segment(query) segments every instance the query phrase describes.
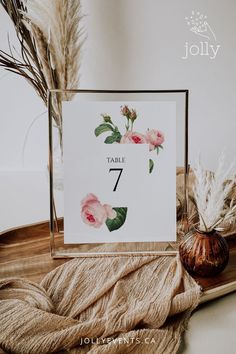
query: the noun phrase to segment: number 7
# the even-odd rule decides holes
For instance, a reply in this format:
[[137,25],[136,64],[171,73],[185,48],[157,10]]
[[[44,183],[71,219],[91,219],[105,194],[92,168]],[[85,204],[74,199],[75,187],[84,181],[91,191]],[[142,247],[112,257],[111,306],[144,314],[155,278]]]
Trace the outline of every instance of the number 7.
[[120,171],[119,174],[118,178],[114,187],[113,192],[115,192],[117,188],[121,175],[123,171],[123,168],[111,168],[109,171],[109,172],[114,171]]

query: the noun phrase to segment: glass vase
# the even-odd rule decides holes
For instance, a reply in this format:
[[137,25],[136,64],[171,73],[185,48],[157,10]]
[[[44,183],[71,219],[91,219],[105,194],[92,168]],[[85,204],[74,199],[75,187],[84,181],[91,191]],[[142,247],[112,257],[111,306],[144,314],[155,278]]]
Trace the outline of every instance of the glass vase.
[[228,245],[224,237],[221,236],[217,231],[213,230],[210,232],[204,232],[194,229],[187,234],[181,242],[179,248],[179,252],[181,260],[185,268],[190,274],[197,275],[203,277],[208,277],[213,276],[218,274],[224,270],[228,262],[229,258],[229,250]]

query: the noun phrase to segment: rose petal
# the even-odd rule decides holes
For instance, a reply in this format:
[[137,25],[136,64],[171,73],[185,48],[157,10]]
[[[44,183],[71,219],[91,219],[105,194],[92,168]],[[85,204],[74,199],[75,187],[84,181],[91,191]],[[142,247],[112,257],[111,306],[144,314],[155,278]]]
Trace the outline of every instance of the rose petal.
[[91,202],[99,202],[98,198],[94,194],[90,193],[91,194],[87,194],[87,196],[81,201],[81,205],[82,207],[87,204]]
[[107,216],[108,218],[113,220],[114,219],[117,217],[117,212],[113,209],[112,208],[110,205],[106,204],[105,203],[104,207],[106,211]]

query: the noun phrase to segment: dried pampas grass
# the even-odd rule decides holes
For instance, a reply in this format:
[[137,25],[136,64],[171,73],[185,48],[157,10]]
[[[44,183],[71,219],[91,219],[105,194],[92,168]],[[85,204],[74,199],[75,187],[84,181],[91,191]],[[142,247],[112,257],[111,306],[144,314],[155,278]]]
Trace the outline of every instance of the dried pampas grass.
[[[36,42],[37,48],[44,67],[45,67],[46,77],[49,88],[68,89],[78,88],[79,79],[79,65],[82,41],[78,40],[82,37],[82,29],[79,28],[81,19],[80,10],[80,1],[76,0],[27,0],[27,11],[22,11],[24,18],[28,23],[29,28],[32,29],[35,38],[39,38]],[[46,52],[44,46],[45,42],[48,50]]]
[[[8,54],[0,49],[0,65],[7,70],[23,76],[34,88],[47,106],[47,93],[48,89],[68,89],[77,88],[79,84],[79,69],[81,53],[82,38],[80,0],[0,0],[0,3],[8,14],[14,24],[17,36],[21,46],[21,54],[18,58],[10,48]],[[62,100],[71,99],[71,95],[66,97],[58,94],[54,103],[54,110],[53,114],[56,124],[60,130],[62,126],[61,109],[61,104]]]
[[228,223],[235,222],[236,214],[236,207],[235,200],[231,200],[228,206],[226,202],[233,187],[236,182],[236,177],[232,175],[235,162],[231,164],[227,169],[225,165],[225,155],[223,152],[219,158],[217,170],[214,174],[204,169],[199,158],[195,169],[194,170],[195,180],[193,190],[193,194],[199,217],[199,229],[202,231],[210,231],[214,229],[220,231],[224,231],[223,224]]

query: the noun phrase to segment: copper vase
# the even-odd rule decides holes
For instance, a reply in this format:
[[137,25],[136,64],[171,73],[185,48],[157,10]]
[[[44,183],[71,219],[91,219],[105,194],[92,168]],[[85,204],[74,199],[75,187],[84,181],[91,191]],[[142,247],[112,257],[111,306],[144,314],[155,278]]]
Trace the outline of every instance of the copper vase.
[[216,275],[223,271],[227,264],[229,259],[229,250],[228,245],[225,239],[218,233],[214,230],[210,232],[202,232],[195,229],[190,231],[181,242],[179,248],[179,252],[181,260],[185,268],[190,274],[197,275],[203,277],[208,277]]

